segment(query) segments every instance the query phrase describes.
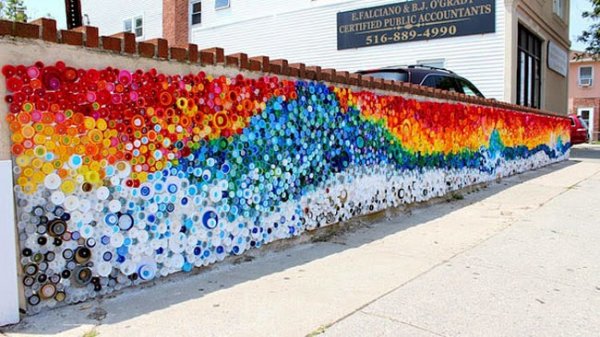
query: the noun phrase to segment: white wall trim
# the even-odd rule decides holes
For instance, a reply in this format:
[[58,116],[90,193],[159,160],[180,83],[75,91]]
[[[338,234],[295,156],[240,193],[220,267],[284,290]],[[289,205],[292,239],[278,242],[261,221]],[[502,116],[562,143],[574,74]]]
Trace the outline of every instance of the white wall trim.
[[14,208],[13,186],[12,173],[12,162],[9,160],[0,161],[0,194],[2,197],[2,202],[0,202],[0,250],[0,269],[2,272],[2,277],[0,277],[0,326],[19,322],[19,291],[17,271],[17,259],[16,255],[17,249],[16,243],[17,241]]

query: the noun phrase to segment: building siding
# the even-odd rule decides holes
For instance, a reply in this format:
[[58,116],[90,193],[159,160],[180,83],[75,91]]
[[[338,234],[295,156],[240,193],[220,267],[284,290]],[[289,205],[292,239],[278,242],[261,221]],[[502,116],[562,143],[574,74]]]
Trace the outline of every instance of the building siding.
[[214,0],[203,1],[202,24],[191,27],[190,40],[202,47],[218,46],[225,48],[226,53],[244,52],[253,55],[266,55],[272,58],[284,58],[292,62],[299,62],[350,71],[387,66],[413,64],[420,60],[444,59],[446,68],[450,69],[472,81],[487,97],[504,100],[505,28],[505,14],[504,1],[500,0],[496,1],[496,33],[404,43],[337,51],[337,31],[336,12],[345,11],[399,2],[386,0],[356,1],[318,1],[248,0],[242,1],[232,0],[231,7],[223,10],[214,10]]
[[[590,123],[593,128],[591,131],[591,138],[594,142],[600,139],[600,63],[587,58],[580,60],[574,60],[575,53],[571,53],[570,57],[571,61],[569,65],[569,113],[578,114],[578,108],[593,108],[593,123]],[[591,66],[593,69],[593,78],[592,85],[583,87],[579,85],[579,68],[583,66]]]
[[162,21],[162,0],[139,0],[115,1],[81,0],[82,10],[82,15],[84,15],[84,24],[87,24],[85,16],[87,14],[90,25],[99,27],[102,35],[112,35],[123,31],[123,21],[128,18],[132,18],[142,15],[144,22],[144,35],[137,40],[146,40],[155,38],[159,38],[163,36]]
[[[569,98],[600,98],[600,62],[585,61],[583,62],[571,62],[569,65]],[[579,68],[588,66],[592,67],[593,71],[592,72],[593,76],[592,85],[590,86],[579,86]]]

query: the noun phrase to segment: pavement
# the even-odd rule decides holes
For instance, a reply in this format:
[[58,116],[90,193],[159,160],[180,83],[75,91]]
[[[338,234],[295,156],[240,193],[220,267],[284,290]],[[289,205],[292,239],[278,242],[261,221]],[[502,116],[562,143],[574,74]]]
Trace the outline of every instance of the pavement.
[[26,317],[17,325],[0,329],[7,336],[197,336],[522,336],[600,336],[600,221],[598,211],[600,184],[600,147],[585,145],[574,148],[570,160],[491,183],[486,187],[459,194],[425,205],[393,211],[373,217],[360,219],[305,237],[303,242],[274,245],[253,255],[191,274],[180,274],[144,287],[130,289],[114,296],[55,309],[38,315]]

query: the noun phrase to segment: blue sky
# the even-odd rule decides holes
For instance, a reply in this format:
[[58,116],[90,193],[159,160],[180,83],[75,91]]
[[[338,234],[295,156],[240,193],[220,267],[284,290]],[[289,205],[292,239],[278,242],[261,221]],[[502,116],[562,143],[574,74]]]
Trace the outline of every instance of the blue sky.
[[[50,14],[51,17],[57,20],[59,29],[66,29],[64,0],[25,0],[24,3],[26,5],[28,17],[32,19]],[[591,4],[590,0],[571,0],[570,27],[569,37],[570,37],[572,44],[572,49],[582,50],[585,46],[576,41],[579,34],[589,26],[589,21],[583,20],[581,17],[581,13],[585,10],[591,9]],[[99,2],[103,0],[95,0]]]
[[586,46],[581,43],[577,41],[577,36],[583,31],[587,29],[591,23],[589,20],[584,20],[581,16],[581,12],[592,9],[591,0],[571,0],[570,20],[569,35],[572,44],[571,49],[578,50],[582,51]]
[[29,19],[33,19],[41,17],[46,17],[50,16],[56,20],[59,29],[66,29],[65,8],[65,0],[24,0],[24,4],[27,8],[26,13]]

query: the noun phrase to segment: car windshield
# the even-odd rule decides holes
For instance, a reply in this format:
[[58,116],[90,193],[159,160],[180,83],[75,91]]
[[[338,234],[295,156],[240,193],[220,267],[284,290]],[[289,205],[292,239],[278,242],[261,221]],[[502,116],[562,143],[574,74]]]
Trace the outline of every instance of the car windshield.
[[381,71],[377,72],[370,72],[363,74],[366,75],[371,76],[375,78],[379,78],[387,80],[399,81],[406,82],[408,81],[408,75],[406,72],[390,71]]
[[482,93],[470,82],[468,80],[461,78],[457,78],[457,80],[464,94],[472,96],[475,96],[484,97]]
[[580,116],[578,116],[578,118],[580,122],[585,129],[588,129],[589,128],[586,121]]

